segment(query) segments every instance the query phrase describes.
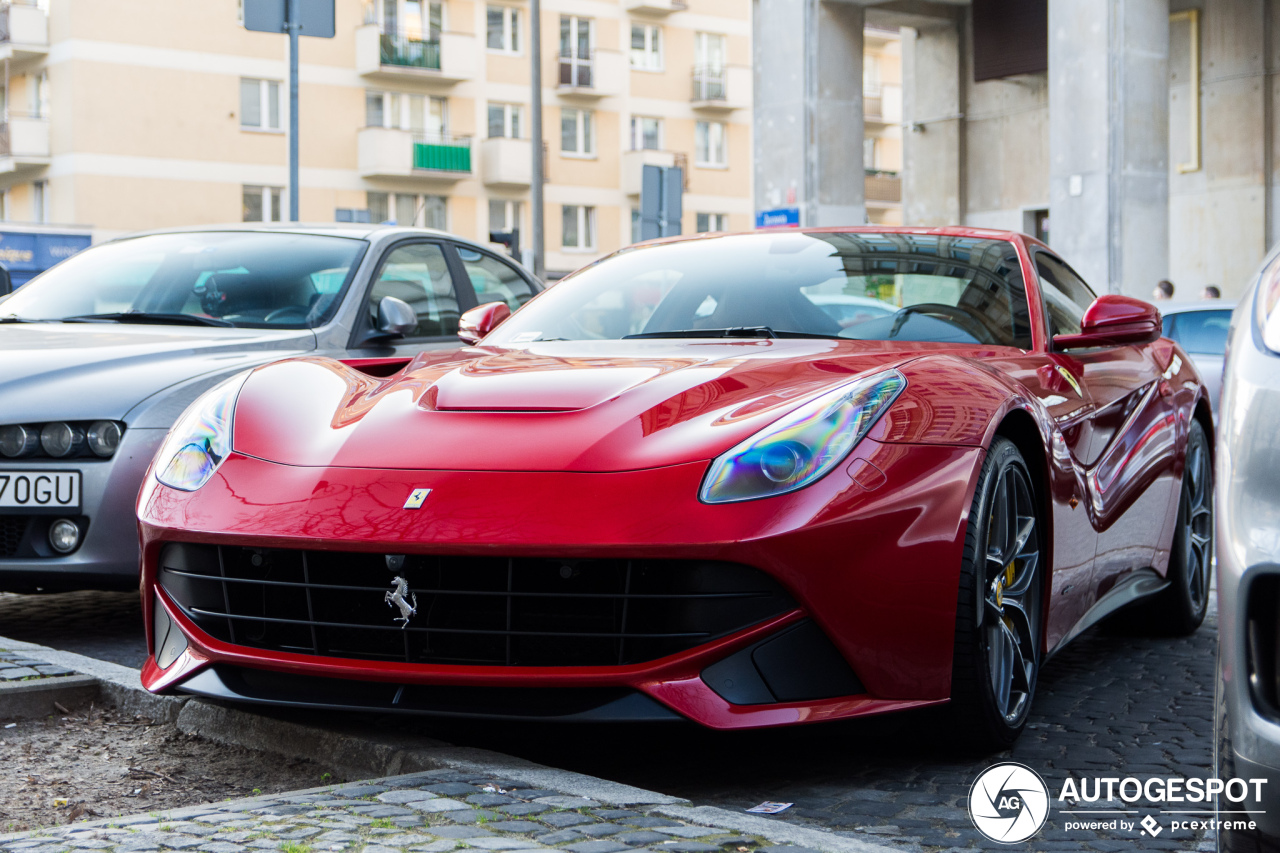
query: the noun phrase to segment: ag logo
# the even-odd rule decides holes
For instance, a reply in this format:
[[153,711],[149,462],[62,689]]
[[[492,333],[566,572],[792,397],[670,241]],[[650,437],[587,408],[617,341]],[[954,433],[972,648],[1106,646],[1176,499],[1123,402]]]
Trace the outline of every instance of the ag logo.
[[1039,774],[1024,765],[1013,763],[1001,763],[988,768],[976,779],[971,789],[968,804],[970,816],[976,828],[989,839],[1001,843],[1018,843],[1032,837],[1043,827],[1049,813],[1049,795],[1047,787]]

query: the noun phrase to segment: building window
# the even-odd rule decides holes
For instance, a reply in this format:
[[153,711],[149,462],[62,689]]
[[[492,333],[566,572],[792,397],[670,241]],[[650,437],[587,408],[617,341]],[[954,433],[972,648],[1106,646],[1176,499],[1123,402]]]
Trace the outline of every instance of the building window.
[[593,110],[565,108],[561,110],[561,128],[562,132],[561,149],[563,154],[584,157],[594,156]]
[[438,41],[444,27],[444,12],[443,3],[429,0],[377,0],[373,16],[381,25],[384,34],[397,34],[412,40]]
[[413,193],[392,193],[371,191],[366,193],[366,201],[369,213],[369,220],[373,223],[391,223],[402,226],[417,226],[443,230],[447,230],[447,197],[433,195],[420,195]]
[[447,136],[447,98],[393,92],[367,91],[366,96],[366,124],[370,127],[381,127],[404,130],[440,137]]
[[724,69],[726,56],[725,39],[723,35],[701,32],[695,34],[695,65],[701,68],[719,71]]
[[519,32],[519,10],[510,6],[487,6],[487,47],[491,50],[512,53],[516,53],[520,51]]
[[48,182],[44,180],[34,181],[32,188],[32,220],[37,223],[46,223],[50,220],[49,211],[49,203]]
[[631,120],[631,150],[662,150],[662,123],[661,119],[649,117],[633,116]]
[[242,129],[265,130],[277,131],[281,129],[280,91],[280,83],[276,81],[246,78],[241,78],[240,83],[240,124]]
[[695,165],[705,167],[723,167],[727,165],[726,139],[726,125],[721,122],[714,122],[698,121],[695,128],[696,160]]
[[712,213],[698,213],[696,216],[696,229],[697,233],[701,233],[720,232],[729,230],[728,219],[728,214]]
[[508,138],[517,139],[521,138],[521,126],[522,110],[521,105],[489,103],[488,108],[488,138]]
[[637,208],[632,208],[630,212],[631,243],[637,243],[641,241],[642,227],[642,220],[641,211]]
[[660,71],[663,67],[662,40],[662,32],[661,27],[654,25],[632,25],[631,30],[631,66],[636,69],[652,71]]
[[37,118],[49,118],[49,102],[50,98],[48,77],[47,72],[42,71],[38,74],[28,76],[29,110],[31,116]]
[[595,207],[565,204],[562,208],[562,247],[567,250],[590,251],[595,248]]
[[590,88],[594,85],[592,62],[594,46],[594,36],[591,18],[563,15],[560,19],[560,67],[559,84],[563,86]]
[[876,170],[876,139],[873,137],[868,137],[863,140],[864,150],[864,168],[868,170]]
[[11,194],[9,189],[0,190],[0,220],[8,221],[12,218],[11,211]]
[[243,222],[283,222],[282,203],[283,189],[278,187],[256,186],[245,185],[243,189]]
[[489,204],[489,231],[494,232],[507,232],[519,230],[521,226],[522,205],[520,201],[496,199],[490,199]]

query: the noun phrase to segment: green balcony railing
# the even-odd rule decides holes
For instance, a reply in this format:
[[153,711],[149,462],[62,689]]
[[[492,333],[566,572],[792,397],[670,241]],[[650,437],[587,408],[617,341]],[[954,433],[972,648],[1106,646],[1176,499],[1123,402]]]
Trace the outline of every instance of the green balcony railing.
[[455,172],[472,172],[472,161],[471,140],[449,137],[425,136],[415,138],[413,148],[413,169],[420,170]]
[[441,52],[439,40],[408,36],[402,33],[384,33],[380,36],[381,64],[435,70],[441,70]]

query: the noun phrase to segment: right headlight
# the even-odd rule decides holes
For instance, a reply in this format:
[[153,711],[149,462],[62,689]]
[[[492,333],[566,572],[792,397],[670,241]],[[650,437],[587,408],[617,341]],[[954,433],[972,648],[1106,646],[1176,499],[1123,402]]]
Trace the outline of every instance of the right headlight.
[[172,427],[156,458],[156,477],[159,482],[172,488],[185,491],[196,491],[208,481],[230,452],[232,444],[232,423],[235,404],[238,394],[248,375],[244,373],[236,376],[216,386],[197,399],[184,413]]
[[800,489],[818,480],[843,461],[906,386],[906,378],[896,370],[888,370],[847,384],[809,401],[714,460],[703,482],[699,498],[706,503],[727,503],[775,496]]

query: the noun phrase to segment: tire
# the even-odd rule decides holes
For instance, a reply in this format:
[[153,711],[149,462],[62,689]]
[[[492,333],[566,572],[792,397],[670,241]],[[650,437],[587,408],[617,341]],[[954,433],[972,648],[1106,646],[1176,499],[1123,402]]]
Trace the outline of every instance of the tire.
[[[1216,778],[1225,780],[1235,778],[1234,752],[1231,744],[1228,714],[1222,678],[1221,647],[1219,649],[1215,695],[1213,773]],[[1280,839],[1269,836],[1259,830],[1219,829],[1216,834],[1217,853],[1280,853]],[[1238,817],[1238,815],[1224,815],[1219,811],[1220,805],[1219,799],[1215,799],[1215,818],[1220,820],[1224,818]],[[1249,808],[1243,805],[1236,808]]]
[[986,751],[1002,751],[1016,740],[1026,723],[1040,666],[1043,617],[1043,522],[1027,465],[1014,443],[998,436],[990,447],[980,473],[967,525],[958,593],[952,681],[951,714],[959,737],[972,747]]
[[1159,593],[1135,606],[1131,612],[1134,623],[1143,633],[1166,636],[1184,636],[1194,633],[1202,624],[1207,611],[1212,568],[1214,524],[1213,489],[1213,472],[1205,430],[1198,421],[1192,420],[1189,431],[1176,523],[1167,575],[1168,585]]

